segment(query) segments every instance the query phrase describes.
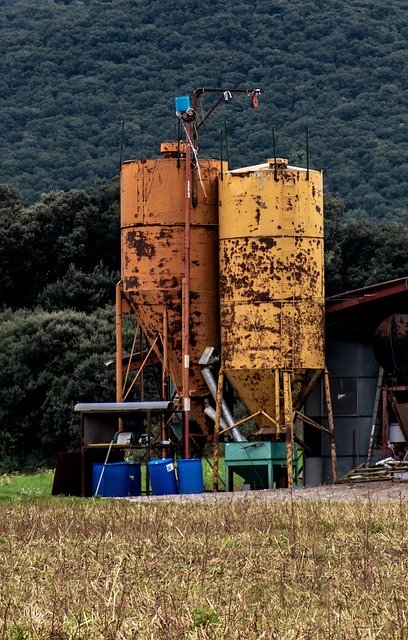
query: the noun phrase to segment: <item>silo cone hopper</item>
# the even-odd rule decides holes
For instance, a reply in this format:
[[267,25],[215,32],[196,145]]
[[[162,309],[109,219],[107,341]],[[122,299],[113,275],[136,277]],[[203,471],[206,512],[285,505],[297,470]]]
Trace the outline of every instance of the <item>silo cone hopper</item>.
[[323,189],[321,172],[288,166],[287,160],[276,158],[266,163],[227,172],[219,183],[220,200],[219,219],[221,349],[223,370],[238,396],[257,421],[260,434],[287,440],[288,483],[290,487],[294,420],[320,376],[324,375],[329,407],[329,429],[333,452],[333,479],[336,479],[334,440],[328,381],[325,370],[324,325]]

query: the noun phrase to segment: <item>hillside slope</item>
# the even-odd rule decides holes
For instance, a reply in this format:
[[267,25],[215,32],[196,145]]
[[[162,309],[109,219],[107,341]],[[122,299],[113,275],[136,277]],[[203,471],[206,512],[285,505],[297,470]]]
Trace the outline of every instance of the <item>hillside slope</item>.
[[[365,212],[378,218],[405,218],[408,168],[406,137],[407,27],[403,0],[390,0],[386,5],[378,0],[292,0],[288,3],[283,0],[193,0],[182,6],[167,0],[36,0],[1,0],[0,72],[3,82],[0,98],[0,131],[2,142],[0,181],[20,187],[25,197],[34,200],[42,191],[88,186],[98,177],[113,177],[118,171],[121,119],[125,120],[125,157],[156,156],[161,140],[175,137],[174,96],[188,92],[197,86],[261,87],[262,93],[259,110],[252,110],[244,99],[236,98],[218,110],[203,129],[200,154],[219,154],[219,130],[227,118],[232,166],[259,162],[272,155],[272,126],[276,130],[277,152],[295,162],[305,162],[304,128],[310,126],[311,164],[325,170],[327,188],[340,194],[354,217]],[[214,99],[207,94],[203,108],[210,108]]]

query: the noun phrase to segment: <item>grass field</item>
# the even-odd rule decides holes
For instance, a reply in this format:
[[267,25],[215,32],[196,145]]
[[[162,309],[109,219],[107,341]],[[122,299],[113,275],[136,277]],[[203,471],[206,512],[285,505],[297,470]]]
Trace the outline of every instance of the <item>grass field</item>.
[[406,585],[408,558],[408,511],[403,501],[393,503],[280,502],[233,498],[223,502],[175,503],[140,503],[123,500],[107,500],[51,498],[34,483],[51,486],[51,474],[38,479],[21,478],[12,492],[14,477],[0,485],[0,607],[0,640],[25,640],[216,639],[243,640],[276,639],[282,640],[325,639],[354,640],[383,639],[408,639],[408,591]]
[[45,498],[50,496],[53,482],[54,471],[49,470],[30,475],[20,474],[0,475],[0,500],[24,499],[41,498]]

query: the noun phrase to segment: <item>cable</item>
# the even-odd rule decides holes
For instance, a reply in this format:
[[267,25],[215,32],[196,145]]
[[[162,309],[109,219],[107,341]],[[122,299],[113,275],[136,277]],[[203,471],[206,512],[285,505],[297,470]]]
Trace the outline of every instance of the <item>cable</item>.
[[196,168],[198,172],[200,182],[204,195],[205,198],[207,198],[207,194],[205,188],[202,178],[201,173],[200,166],[199,164],[197,151],[194,146],[192,142],[191,138],[187,130],[185,123],[181,120],[182,125],[185,131],[187,141],[191,148],[196,164]]

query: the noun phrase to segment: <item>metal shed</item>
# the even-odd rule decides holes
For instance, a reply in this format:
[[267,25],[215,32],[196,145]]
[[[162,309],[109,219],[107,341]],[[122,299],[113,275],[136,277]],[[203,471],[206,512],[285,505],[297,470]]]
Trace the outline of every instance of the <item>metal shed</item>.
[[[394,314],[408,313],[408,277],[395,280],[343,293],[326,299],[326,363],[330,375],[339,476],[343,475],[367,460],[371,443],[373,447],[373,459],[382,457],[389,452],[383,424],[386,414],[382,406],[382,399],[390,384],[398,384],[398,388],[405,387],[406,380],[393,380],[386,374],[382,379],[382,370],[375,357],[373,347],[376,329],[384,319]],[[317,434],[305,427],[306,456],[305,463],[305,484],[327,483],[331,481],[330,452],[326,434]],[[305,404],[305,414],[325,424],[326,418],[324,410],[322,385],[318,385]]]

